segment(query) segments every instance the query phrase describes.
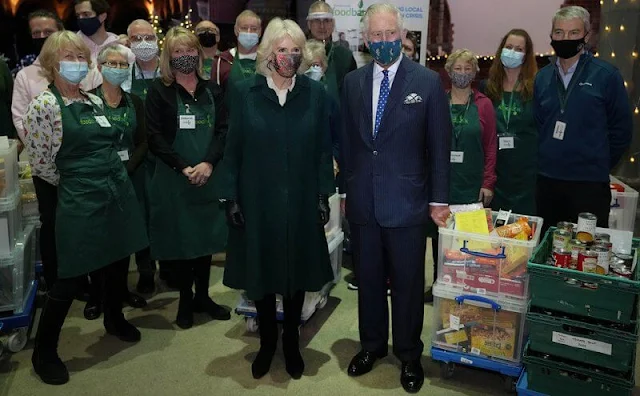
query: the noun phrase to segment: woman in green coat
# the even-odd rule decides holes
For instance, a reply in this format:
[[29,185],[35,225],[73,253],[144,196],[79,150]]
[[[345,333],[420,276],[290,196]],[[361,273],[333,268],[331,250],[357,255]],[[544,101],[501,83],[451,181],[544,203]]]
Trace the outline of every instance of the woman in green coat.
[[252,375],[258,379],[268,372],[277,345],[276,293],[284,296],[283,348],[287,372],[296,379],[302,375],[305,366],[299,349],[298,327],[306,291],[318,291],[333,278],[323,226],[329,219],[327,196],[334,191],[328,105],[323,86],[303,75],[297,75],[305,42],[304,34],[294,21],[274,18],[267,27],[257,55],[257,75],[240,86],[238,100],[232,104],[229,131],[223,161],[215,176],[218,196],[225,201],[230,228],[224,279],[225,285],[246,291],[249,298],[255,301],[259,322],[260,350],[252,365]]
[[[222,91],[217,84],[202,77],[203,51],[197,37],[187,29],[177,27],[171,29],[166,35],[160,61],[161,78],[153,82],[148,91],[145,106],[149,149],[155,157],[154,173],[149,183],[149,232],[152,258],[171,262],[180,287],[180,298],[176,322],[179,327],[185,329],[193,326],[193,312],[207,312],[213,319],[224,320],[231,319],[229,311],[215,303],[208,294],[212,254],[224,251],[227,237],[227,228],[224,213],[215,197],[212,183],[209,178],[222,156],[227,125]],[[195,297],[192,290],[195,281]]]
[[39,56],[43,72],[50,82],[49,88],[32,101],[25,116],[26,147],[33,174],[58,187],[58,200],[55,223],[58,266],[58,278],[49,292],[40,320],[32,358],[34,370],[46,384],[62,384],[68,381],[69,373],[57,353],[58,340],[65,318],[83,280],[91,271],[101,271],[104,281],[105,301],[104,324],[106,331],[124,341],[135,342],[140,341],[140,332],[123,317],[122,308],[130,255],[148,245],[144,223],[132,184],[116,148],[124,133],[107,120],[104,102],[98,97],[80,90],[79,83],[86,75],[91,62],[90,50],[75,33],[67,31],[53,33],[46,41]]

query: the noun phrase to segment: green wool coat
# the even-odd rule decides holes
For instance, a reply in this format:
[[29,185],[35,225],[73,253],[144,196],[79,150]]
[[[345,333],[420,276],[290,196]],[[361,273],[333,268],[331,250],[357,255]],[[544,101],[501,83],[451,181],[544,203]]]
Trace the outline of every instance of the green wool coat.
[[246,290],[250,299],[257,300],[272,292],[288,296],[297,291],[318,291],[333,278],[323,226],[319,220],[318,195],[335,193],[332,165],[332,155],[329,124],[329,113],[323,85],[301,75],[297,76],[293,90],[288,93],[285,105],[281,106],[275,93],[268,85],[265,76],[255,75],[238,85],[238,94],[231,106],[230,121],[223,160],[214,173],[214,182],[220,199],[235,200],[240,204],[245,220],[245,227],[241,229],[230,228],[224,277],[224,284],[232,288]]

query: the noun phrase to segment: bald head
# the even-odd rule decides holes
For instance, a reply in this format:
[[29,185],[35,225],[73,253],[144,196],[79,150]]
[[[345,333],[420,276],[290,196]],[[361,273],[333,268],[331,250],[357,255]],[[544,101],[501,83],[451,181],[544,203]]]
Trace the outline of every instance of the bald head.
[[155,32],[152,25],[146,20],[139,19],[134,21],[127,27],[127,34],[130,40],[137,36],[155,36]]

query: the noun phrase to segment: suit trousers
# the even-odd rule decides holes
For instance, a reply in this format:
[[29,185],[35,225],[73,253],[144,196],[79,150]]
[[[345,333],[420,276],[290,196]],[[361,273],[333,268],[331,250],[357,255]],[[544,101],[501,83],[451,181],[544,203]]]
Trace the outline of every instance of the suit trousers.
[[[351,230],[354,264],[357,270],[359,287],[358,292],[359,330],[362,348],[367,351],[386,356],[388,341],[389,317],[387,297],[387,274],[390,278],[392,317],[393,352],[403,362],[420,359],[424,346],[420,338],[422,332],[424,312],[424,268],[426,244],[426,225],[398,228],[385,228],[377,224],[359,225],[351,223]],[[388,266],[385,271],[385,252]]]

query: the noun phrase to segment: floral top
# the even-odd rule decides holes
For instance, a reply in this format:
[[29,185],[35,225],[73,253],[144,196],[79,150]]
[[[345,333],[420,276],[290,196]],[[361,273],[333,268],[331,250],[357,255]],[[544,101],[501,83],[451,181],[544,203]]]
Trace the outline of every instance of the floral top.
[[[37,176],[51,184],[57,186],[59,181],[59,174],[55,162],[56,156],[62,144],[63,130],[61,109],[52,91],[46,90],[37,96],[29,105],[23,120],[25,131],[25,145],[33,176]],[[65,106],[78,102],[85,103],[91,105],[103,106],[102,100],[97,96],[81,91],[84,96],[80,99],[71,100],[63,97]]]

